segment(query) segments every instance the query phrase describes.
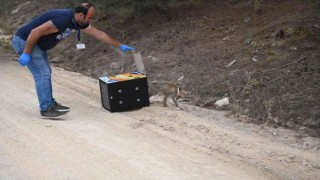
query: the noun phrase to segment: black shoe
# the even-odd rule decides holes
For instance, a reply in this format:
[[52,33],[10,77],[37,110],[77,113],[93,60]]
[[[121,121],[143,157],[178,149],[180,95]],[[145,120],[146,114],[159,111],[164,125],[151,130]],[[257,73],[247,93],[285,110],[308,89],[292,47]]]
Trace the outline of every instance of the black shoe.
[[50,108],[45,111],[41,111],[40,113],[43,119],[44,118],[55,119],[60,117],[68,112],[69,111],[65,111],[63,112],[59,111],[52,107]]
[[64,106],[56,102],[55,103],[52,107],[58,111],[62,112],[66,112],[70,111],[70,108],[66,106]]

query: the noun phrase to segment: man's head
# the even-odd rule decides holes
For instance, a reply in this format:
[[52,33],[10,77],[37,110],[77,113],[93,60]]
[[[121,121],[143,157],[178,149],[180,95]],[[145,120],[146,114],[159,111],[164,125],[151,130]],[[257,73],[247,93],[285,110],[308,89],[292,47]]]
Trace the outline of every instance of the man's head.
[[82,4],[76,7],[75,10],[75,20],[80,26],[88,24],[92,21],[96,12],[95,7],[90,3],[82,3]]

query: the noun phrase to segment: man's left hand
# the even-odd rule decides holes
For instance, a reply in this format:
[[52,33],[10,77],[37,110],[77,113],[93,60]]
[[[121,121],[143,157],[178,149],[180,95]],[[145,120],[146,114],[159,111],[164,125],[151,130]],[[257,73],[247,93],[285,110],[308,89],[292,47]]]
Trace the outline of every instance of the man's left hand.
[[119,47],[122,52],[124,53],[131,50],[136,50],[136,49],[127,45],[121,44]]

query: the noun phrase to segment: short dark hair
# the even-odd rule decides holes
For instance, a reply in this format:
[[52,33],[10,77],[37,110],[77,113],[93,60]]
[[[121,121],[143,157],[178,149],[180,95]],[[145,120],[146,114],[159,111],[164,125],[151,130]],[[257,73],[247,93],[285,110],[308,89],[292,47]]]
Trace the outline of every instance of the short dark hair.
[[76,13],[84,13],[82,14],[87,15],[88,11],[90,7],[94,7],[94,5],[88,2],[84,3],[82,3],[82,4],[74,8]]

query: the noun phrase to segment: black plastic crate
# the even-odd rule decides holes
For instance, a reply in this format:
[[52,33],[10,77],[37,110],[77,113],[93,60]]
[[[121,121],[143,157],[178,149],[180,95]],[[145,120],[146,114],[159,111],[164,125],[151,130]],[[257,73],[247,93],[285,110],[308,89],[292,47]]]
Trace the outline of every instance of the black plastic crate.
[[107,76],[99,78],[100,91],[101,95],[102,106],[111,112],[115,112],[124,111],[135,109],[151,105],[150,104],[149,100],[148,87],[147,78],[145,75],[138,73],[124,73],[126,74],[121,74],[113,76]]

